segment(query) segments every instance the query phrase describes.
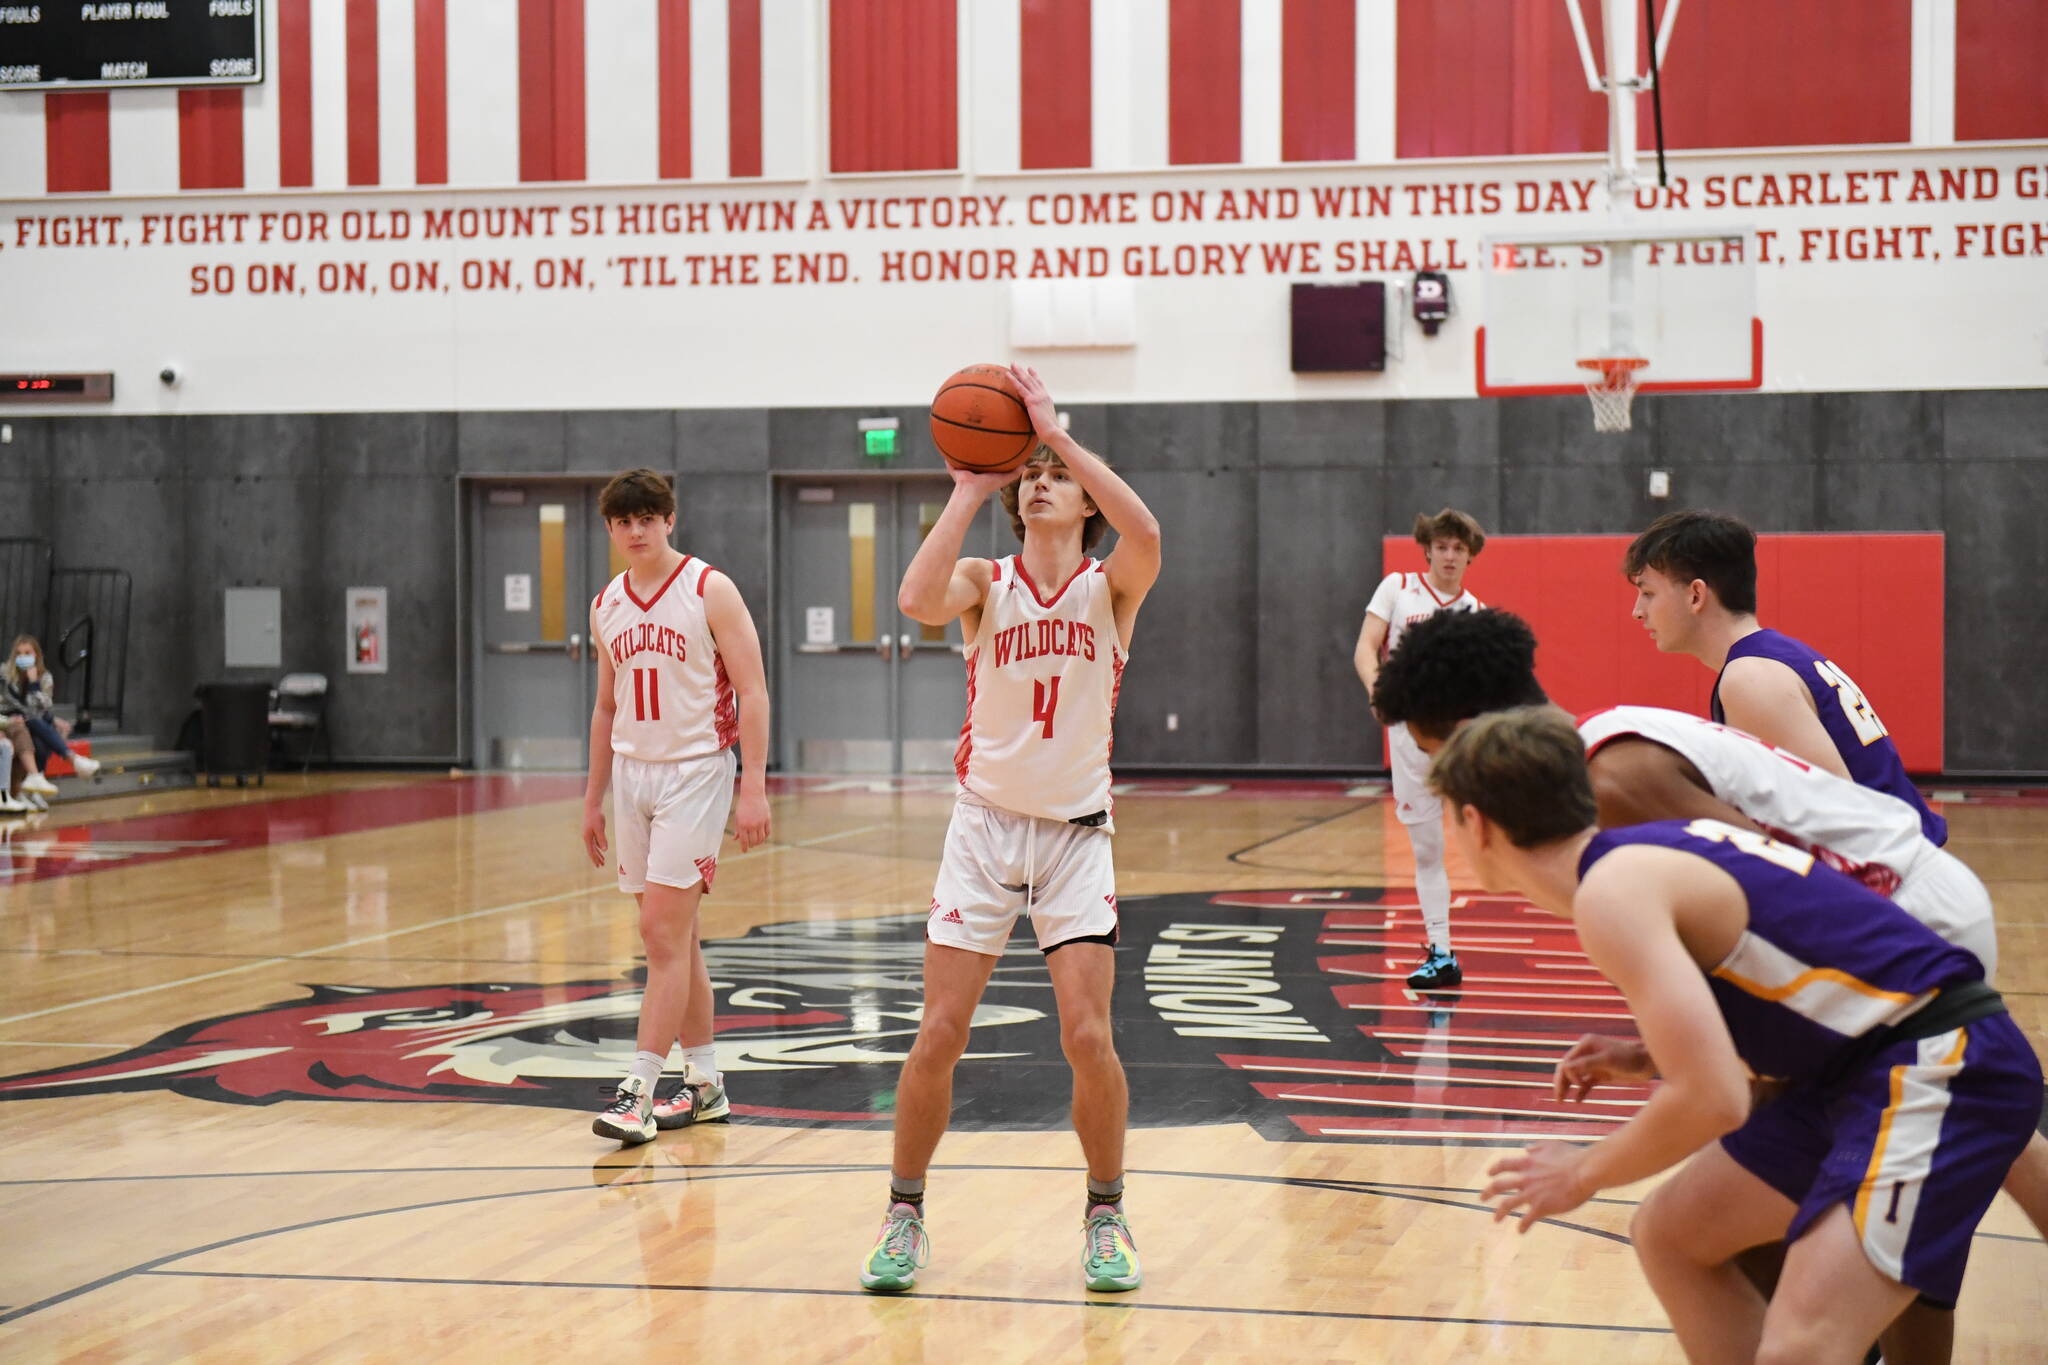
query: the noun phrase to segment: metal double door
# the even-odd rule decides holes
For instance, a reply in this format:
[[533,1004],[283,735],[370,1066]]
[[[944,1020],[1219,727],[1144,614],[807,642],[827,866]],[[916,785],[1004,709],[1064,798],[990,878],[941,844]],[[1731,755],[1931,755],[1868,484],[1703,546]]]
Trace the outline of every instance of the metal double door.
[[480,764],[493,769],[572,770],[588,766],[588,733],[595,696],[597,655],[588,635],[591,600],[619,569],[596,507],[600,485],[586,481],[494,481],[469,485],[469,560],[473,567],[475,631],[472,752]]
[[[952,482],[944,476],[879,474],[862,476],[790,476],[778,480],[778,646],[777,753],[785,771],[876,774],[950,773],[965,711],[964,648],[958,619],[928,627],[901,614],[896,601],[904,569],[952,495]],[[1015,545],[1006,513],[992,497],[967,535],[961,554],[992,557]]]

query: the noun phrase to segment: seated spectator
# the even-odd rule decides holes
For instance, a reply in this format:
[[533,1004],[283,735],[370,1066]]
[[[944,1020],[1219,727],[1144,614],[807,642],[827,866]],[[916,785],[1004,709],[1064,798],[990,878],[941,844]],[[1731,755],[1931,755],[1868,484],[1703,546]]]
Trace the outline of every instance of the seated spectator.
[[40,644],[33,636],[21,635],[14,640],[0,674],[0,715],[6,716],[8,737],[15,747],[15,768],[27,767],[18,786],[34,806],[57,789],[41,771],[52,754],[66,758],[80,775],[90,778],[99,770],[99,763],[87,756],[73,753],[67,741],[70,724],[52,714],[54,687]]

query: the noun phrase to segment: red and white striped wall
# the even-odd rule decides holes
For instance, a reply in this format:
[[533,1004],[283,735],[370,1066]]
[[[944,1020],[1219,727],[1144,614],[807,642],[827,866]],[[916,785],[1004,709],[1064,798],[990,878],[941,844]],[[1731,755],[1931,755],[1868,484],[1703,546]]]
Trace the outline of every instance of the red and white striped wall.
[[[690,181],[973,169],[985,173],[1585,153],[1605,146],[1605,103],[1587,92],[1564,7],[1545,0],[269,0],[267,82],[255,87],[0,94],[0,198],[47,194]],[[1667,145],[1678,149],[2048,138],[2048,6],[1963,0],[1718,0],[1681,9],[1663,78]],[[1598,50],[1599,0],[1581,0]]]

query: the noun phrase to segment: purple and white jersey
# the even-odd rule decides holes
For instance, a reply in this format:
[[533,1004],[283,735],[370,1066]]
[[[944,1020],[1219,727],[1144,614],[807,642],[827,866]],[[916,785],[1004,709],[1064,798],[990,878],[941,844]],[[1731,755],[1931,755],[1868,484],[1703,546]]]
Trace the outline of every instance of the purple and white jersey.
[[1739,1054],[1755,1074],[1800,1082],[1816,1081],[1853,1040],[1912,1015],[1943,988],[1983,978],[1983,967],[1971,953],[1948,943],[1894,903],[1798,848],[1717,821],[1657,822],[1597,833],[1581,857],[1580,876],[1618,846],[1642,844],[1672,848],[1704,859],[1734,877],[1748,904],[1748,924],[1733,950],[1706,975]]
[[[1947,843],[1947,821],[1929,808],[1907,775],[1896,746],[1868,700],[1847,673],[1805,643],[1774,630],[1760,629],[1733,644],[1723,665],[1745,657],[1764,657],[1785,664],[1803,681],[1813,699],[1820,718],[1853,781],[1898,798],[1917,810],[1927,839],[1938,847]],[[1709,706],[1714,722],[1726,724],[1717,678]]]

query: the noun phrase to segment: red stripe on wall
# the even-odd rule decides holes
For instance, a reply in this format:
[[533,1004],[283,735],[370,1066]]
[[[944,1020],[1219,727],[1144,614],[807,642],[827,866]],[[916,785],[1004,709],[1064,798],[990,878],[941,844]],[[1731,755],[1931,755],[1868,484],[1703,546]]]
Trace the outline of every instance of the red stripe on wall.
[[1241,161],[1241,0],[1169,0],[1168,107],[1168,159],[1171,164],[1226,164]]
[[1288,161],[1350,160],[1356,157],[1356,9],[1351,0],[1282,0],[1282,159]]
[[831,169],[835,172],[879,172],[951,169],[957,166],[957,17],[955,0],[834,0],[830,7],[830,65]]
[[583,180],[587,174],[585,55],[586,51],[585,0],[555,0],[552,74],[554,166],[553,180]]
[[348,0],[346,15],[346,70],[347,178],[350,186],[380,184],[379,117],[378,0]]
[[757,177],[763,174],[762,111],[762,39],[761,0],[729,0],[728,43],[728,89],[729,175],[733,177]]
[[[1681,9],[1661,71],[1666,147],[1683,149],[1903,142],[1910,137],[1912,0],[1845,0],[1788,7],[1779,0],[1717,0]],[[1397,0],[1397,151],[1403,157],[1524,155],[1606,150],[1607,99],[1589,91],[1568,15],[1561,5],[1518,5],[1504,22],[1496,0]],[[1601,6],[1587,2],[1582,9],[1599,66],[1605,65]],[[1655,133],[1648,99],[1638,99],[1639,146],[1655,147]],[[1638,69],[1648,70],[1646,31],[1639,39]]]
[[180,189],[242,188],[245,182],[243,160],[243,99],[240,87],[186,89],[179,92]]
[[2048,139],[2048,52],[2048,7],[1983,0],[1964,0],[1956,10],[1955,137],[1960,141],[1996,139]]
[[414,0],[415,178],[417,184],[446,184],[448,178],[446,31],[446,0]]
[[524,181],[579,180],[585,177],[584,47],[583,0],[519,0],[518,30],[520,178]]
[[108,122],[109,99],[106,91],[51,93],[45,95],[46,190],[50,193],[83,192],[104,192],[110,188],[110,167]]
[[1022,0],[1020,16],[1020,164],[1023,169],[1078,168],[1092,166],[1092,0]]
[[690,0],[659,0],[657,19],[658,99],[658,176],[664,179],[688,179],[691,174],[691,86]]
[[281,187],[304,187],[313,184],[312,75],[310,19],[310,0],[277,0],[278,41],[279,173]]

